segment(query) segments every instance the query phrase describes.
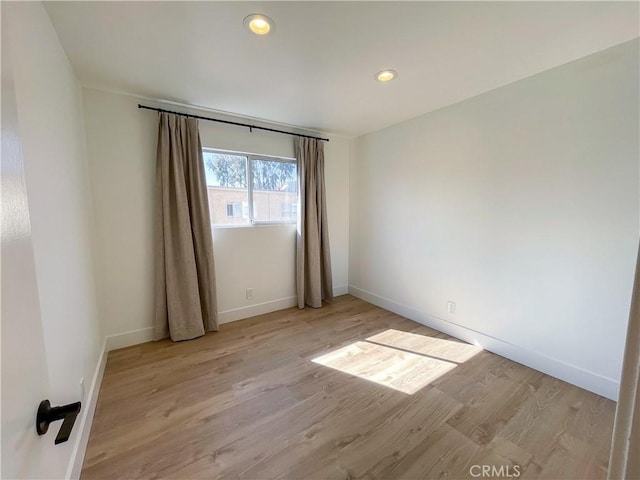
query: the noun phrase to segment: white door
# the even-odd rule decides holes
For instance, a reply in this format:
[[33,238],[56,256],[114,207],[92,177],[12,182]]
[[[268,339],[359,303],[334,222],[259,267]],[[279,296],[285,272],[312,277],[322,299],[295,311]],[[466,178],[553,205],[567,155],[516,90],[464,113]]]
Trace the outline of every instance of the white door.
[[52,435],[38,436],[35,427],[35,415],[40,401],[48,397],[50,391],[33,253],[27,195],[25,183],[12,72],[5,25],[2,25],[2,97],[1,202],[2,206],[1,241],[1,363],[2,392],[1,397],[2,444],[1,455],[1,475],[2,479],[52,477],[46,472],[56,460]]

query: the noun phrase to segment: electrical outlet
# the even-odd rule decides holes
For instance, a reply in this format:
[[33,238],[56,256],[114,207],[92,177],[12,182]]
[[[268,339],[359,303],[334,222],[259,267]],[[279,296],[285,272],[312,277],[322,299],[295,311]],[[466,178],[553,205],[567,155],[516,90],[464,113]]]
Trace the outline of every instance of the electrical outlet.
[[453,302],[449,301],[447,305],[447,309],[449,314],[454,314],[455,316],[456,310],[456,304]]
[[85,389],[84,378],[81,378],[80,381],[80,393],[81,401],[84,401],[85,395]]
[[246,291],[246,299],[253,299],[254,297],[254,292],[253,288],[247,288]]

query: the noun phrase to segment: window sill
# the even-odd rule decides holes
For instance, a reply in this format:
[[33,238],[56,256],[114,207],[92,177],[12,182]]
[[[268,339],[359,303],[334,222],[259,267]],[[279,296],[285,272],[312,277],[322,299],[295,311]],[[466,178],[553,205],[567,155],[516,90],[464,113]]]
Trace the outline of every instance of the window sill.
[[296,222],[289,222],[285,223],[277,222],[269,223],[271,222],[261,222],[259,223],[247,224],[225,225],[211,225],[212,230],[223,229],[248,228],[274,227],[296,227]]

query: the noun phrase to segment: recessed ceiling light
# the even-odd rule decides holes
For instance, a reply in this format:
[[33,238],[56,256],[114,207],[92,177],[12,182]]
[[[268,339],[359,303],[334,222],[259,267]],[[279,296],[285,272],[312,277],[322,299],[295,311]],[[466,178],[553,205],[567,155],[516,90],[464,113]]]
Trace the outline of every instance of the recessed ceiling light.
[[374,78],[380,82],[385,83],[390,81],[397,77],[398,73],[394,70],[389,69],[385,69],[378,72],[374,75]]
[[261,14],[252,14],[244,18],[243,23],[246,29],[255,34],[260,35],[265,35],[275,30],[275,22],[265,15]]

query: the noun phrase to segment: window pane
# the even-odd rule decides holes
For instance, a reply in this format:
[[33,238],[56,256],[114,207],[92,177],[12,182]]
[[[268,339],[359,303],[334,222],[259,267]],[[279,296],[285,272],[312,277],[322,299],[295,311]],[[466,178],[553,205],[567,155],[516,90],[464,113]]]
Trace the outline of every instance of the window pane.
[[252,159],[253,218],[255,221],[272,222],[282,221],[287,222],[295,221],[297,214],[297,168],[294,162],[275,161],[262,159]]
[[203,151],[211,221],[215,225],[233,225],[249,223],[248,206],[247,175],[247,160],[246,156]]

